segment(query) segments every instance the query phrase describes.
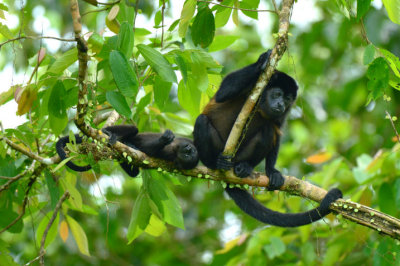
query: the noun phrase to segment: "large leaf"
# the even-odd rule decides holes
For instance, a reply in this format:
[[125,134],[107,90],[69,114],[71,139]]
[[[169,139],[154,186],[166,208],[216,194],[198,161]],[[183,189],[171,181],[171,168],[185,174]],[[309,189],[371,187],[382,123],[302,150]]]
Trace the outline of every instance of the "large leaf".
[[172,87],[172,86],[171,82],[167,82],[162,79],[158,76],[155,77],[154,90],[154,98],[157,105],[161,110],[165,105],[167,100],[168,100],[170,91]]
[[[217,28],[225,26],[227,22],[228,22],[232,12],[232,9],[230,8],[219,8],[215,15],[215,24],[216,28]],[[227,1],[224,1],[224,4],[228,6],[232,6],[233,4],[230,0],[227,4]]]
[[171,65],[170,64],[164,57],[161,53],[154,49],[148,46],[142,44],[138,44],[137,47],[139,51],[142,55],[148,64],[159,74],[161,78],[168,82],[177,82],[177,79],[174,71]]
[[192,27],[192,31],[191,31],[193,43],[196,45],[200,45],[203,49],[209,46],[212,42],[214,38],[215,30],[215,24],[214,17],[211,11],[207,6],[199,11],[194,20]]
[[43,172],[45,172],[45,178],[48,189],[49,190],[51,206],[53,209],[55,208],[58,201],[60,197],[60,194],[59,187],[54,180],[50,172],[47,169]]
[[71,217],[67,216],[65,217],[77,245],[80,252],[85,255],[90,256],[89,252],[87,236],[86,235],[80,224]]
[[382,57],[378,57],[371,63],[367,71],[366,75],[369,80],[367,86],[370,91],[373,98],[374,99],[376,99],[383,95],[384,88],[385,89],[386,89],[389,83],[389,67],[384,58]]
[[74,48],[66,52],[52,64],[48,71],[49,72],[57,74],[60,74],[67,68],[75,62],[76,62],[78,58],[77,56],[78,52],[76,48]]
[[124,21],[121,25],[120,30],[118,34],[118,40],[117,42],[118,50],[122,52],[126,57],[126,58],[130,58],[131,57],[134,45],[134,35],[133,28],[129,23],[125,22]]
[[61,185],[64,190],[65,191],[69,191],[70,195],[70,197],[67,202],[68,202],[76,209],[80,211],[82,211],[82,204],[83,206],[82,200],[82,196],[78,190],[75,186],[76,182],[76,176],[71,174],[67,174],[64,178],[59,179]]
[[184,4],[183,8],[182,8],[179,26],[179,30],[178,31],[181,38],[185,37],[187,29],[189,25],[189,23],[194,14],[196,7],[197,0],[187,0]]
[[151,199],[157,207],[158,210],[165,222],[180,228],[184,229],[184,224],[183,220],[182,211],[179,202],[173,193],[166,185],[163,178],[157,171],[153,170],[143,172],[144,183],[146,187],[146,190]]
[[[43,218],[41,222],[40,222],[36,232],[36,244],[39,248],[40,247],[42,238],[45,230],[48,225],[51,218],[53,214],[53,211],[49,211]],[[56,219],[55,219],[50,228],[46,237],[45,243],[44,245],[45,249],[49,244],[53,242],[57,235],[58,226],[59,220],[59,213],[57,213]]]
[[133,70],[130,64],[124,54],[119,51],[113,50],[109,56],[109,62],[112,73],[116,84],[120,92],[126,97],[131,97],[131,98],[135,97],[138,91],[138,82],[136,74]]
[[389,18],[395,23],[400,24],[400,0],[384,0],[382,1],[388,13]]
[[239,36],[232,36],[220,35],[215,37],[213,42],[212,43],[209,47],[209,52],[213,52],[225,49],[231,45],[238,39],[239,39]]
[[370,6],[371,0],[357,0],[357,20],[358,20],[364,16],[368,10]]
[[138,196],[135,201],[134,207],[133,207],[130,221],[127,234],[128,243],[130,243],[140,235],[146,228],[149,223],[151,215],[151,211],[148,200],[146,194],[143,189],[141,189]]
[[116,111],[120,114],[128,118],[131,118],[132,115],[131,110],[127,102],[125,97],[120,93],[116,91],[110,91],[106,93],[106,98],[107,100]]
[[65,103],[64,101],[66,92],[63,84],[59,79],[56,83],[51,90],[51,93],[48,102],[48,110],[49,116],[50,126],[52,130],[56,136],[60,134],[68,124],[68,120]]
[[192,77],[189,77],[187,85],[186,86],[182,79],[178,85],[178,99],[180,104],[185,110],[189,112],[192,117],[196,117],[199,113],[200,104],[199,100],[201,96],[201,95],[200,91],[196,88],[196,84],[193,79]]

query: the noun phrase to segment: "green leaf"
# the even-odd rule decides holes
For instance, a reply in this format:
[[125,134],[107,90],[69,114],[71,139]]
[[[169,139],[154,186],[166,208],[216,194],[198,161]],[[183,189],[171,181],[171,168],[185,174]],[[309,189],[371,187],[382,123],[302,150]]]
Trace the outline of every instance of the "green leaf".
[[64,129],[68,123],[68,117],[66,112],[65,99],[66,92],[63,84],[59,79],[56,83],[51,90],[50,97],[48,103],[48,109],[50,126],[55,135],[58,136]]
[[196,7],[197,0],[187,0],[184,4],[183,8],[182,9],[180,19],[179,28],[178,33],[179,31],[179,37],[183,38],[184,37],[185,37],[187,29],[189,25],[189,23],[194,14]]
[[[232,9],[230,8],[221,8],[220,10],[219,8],[215,15],[215,24],[216,28],[219,28],[225,26],[227,22],[228,22],[232,12]],[[234,4],[232,3],[229,4],[223,3],[229,6],[231,6]]]
[[82,211],[82,197],[80,193],[76,188],[75,186],[76,182],[76,176],[70,174],[65,176],[65,178],[60,178],[59,180],[62,187],[64,191],[68,191],[70,194],[70,198],[66,201],[68,202],[75,208],[78,210]]
[[152,97],[152,92],[148,92],[144,97],[142,97],[136,107],[135,115],[136,115],[140,116],[145,107],[149,105],[151,101]]
[[167,187],[163,178],[157,171],[153,170],[147,170],[143,172],[144,184],[150,198],[154,203],[165,222],[177,227],[184,229],[184,224],[183,220],[182,211],[179,202],[171,190]]
[[88,242],[87,237],[84,231],[78,222],[73,219],[72,217],[68,216],[65,217],[77,245],[80,252],[85,255],[90,256],[88,246]]
[[[2,229],[4,228],[13,222],[19,215],[19,214],[15,212],[10,209],[1,209],[0,212],[0,228]],[[19,219],[14,225],[7,230],[8,232],[15,233],[19,233],[22,231],[23,227],[23,219]]]
[[357,20],[359,20],[365,15],[369,8],[371,3],[371,0],[357,0]]
[[187,71],[188,71],[186,62],[184,58],[178,53],[177,53],[174,58],[175,62],[180,70],[183,79],[186,84],[187,81]]
[[384,0],[382,1],[388,13],[389,18],[395,23],[398,24],[400,24],[400,0]]
[[178,99],[180,104],[185,110],[189,112],[192,117],[196,117],[199,113],[200,111],[199,100],[201,95],[200,91],[196,88],[196,84],[193,79],[191,75],[186,86],[182,79],[178,85]]
[[373,99],[377,99],[383,95],[384,90],[388,87],[389,81],[389,69],[388,65],[383,57],[378,57],[371,63],[367,71],[366,75],[369,80],[367,86],[368,88],[371,92]]
[[132,114],[131,110],[127,102],[125,97],[120,93],[116,91],[108,91],[106,94],[106,98],[107,100],[116,111],[120,114],[128,118],[131,118]]
[[128,244],[129,244],[141,234],[146,228],[149,223],[151,214],[151,210],[150,208],[148,199],[142,187],[139,193],[138,197],[136,198],[134,206],[132,210],[130,222],[128,228],[127,234]]
[[225,49],[231,45],[238,39],[239,39],[239,36],[230,36],[220,35],[215,37],[213,42],[212,43],[208,48],[209,52],[213,52]]
[[78,52],[76,48],[74,48],[66,52],[53,63],[48,70],[48,72],[54,73],[56,74],[60,74],[71,65],[78,60]]
[[120,92],[126,97],[134,98],[138,91],[138,80],[136,74],[133,70],[132,67],[126,58],[124,54],[119,51],[112,50],[109,56],[109,62],[112,73],[116,84]]
[[[239,5],[242,10],[243,9],[257,10],[259,5],[259,0],[247,0],[239,2]],[[245,15],[253,19],[258,19],[258,12],[251,11],[241,10]]]
[[392,190],[392,186],[385,182],[381,186],[379,190],[379,196],[378,201],[380,209],[382,212],[395,216],[397,212],[395,203],[395,197]]
[[54,209],[60,197],[60,194],[59,187],[55,182],[50,172],[46,169],[45,172],[46,185],[47,185],[50,195],[51,203],[51,207]]
[[7,26],[2,24],[1,22],[0,24],[0,34],[4,36],[7,39],[13,39],[13,35],[12,33]]
[[[192,53],[191,57],[193,62],[191,65],[192,74],[191,77],[195,84],[193,87],[193,89],[197,88],[199,91],[204,92],[207,90],[208,84],[208,79],[207,70],[204,64],[202,64],[202,60],[198,53]],[[189,81],[190,83],[190,78]]]
[[[39,225],[36,232],[36,244],[39,248],[40,247],[42,238],[45,230],[48,225],[51,218],[54,212],[50,210],[43,218],[39,224]],[[45,243],[44,246],[45,248],[54,241],[57,235],[58,230],[59,218],[59,213],[57,213],[56,219],[55,219],[50,228],[46,237]]]
[[[15,262],[13,256],[10,255],[10,251],[8,250],[9,244],[1,239],[0,240],[0,260],[2,263],[2,265],[12,266],[16,266],[20,265]],[[2,4],[0,2],[0,10]]]
[[399,78],[400,78],[400,59],[395,55],[389,51],[381,48],[381,49],[378,50],[382,53],[390,67],[395,75]]
[[127,22],[123,22],[121,25],[120,30],[118,34],[117,46],[119,51],[120,51],[124,54],[126,58],[130,58],[132,55],[134,44],[134,36],[133,27]]
[[156,72],[160,75],[161,78],[168,82],[172,82],[176,83],[177,79],[174,71],[171,65],[170,64],[161,53],[154,49],[148,46],[142,44],[138,44],[137,47],[139,51],[142,55],[146,61],[152,68]]
[[211,11],[208,7],[205,7],[198,12],[194,20],[192,27],[192,31],[191,31],[193,43],[196,45],[200,45],[203,49],[209,46],[212,42],[214,38],[215,30],[215,24],[214,17]]
[[136,36],[145,36],[151,34],[151,31],[148,30],[143,28],[135,28],[135,31],[134,32]]
[[365,48],[363,60],[364,65],[367,65],[371,63],[374,58],[375,52],[375,48],[373,44],[370,44]]
[[263,247],[267,254],[270,260],[271,259],[272,261],[273,258],[278,257],[283,254],[286,250],[286,246],[285,245],[280,238],[279,238],[275,236],[271,236],[270,239],[270,244]]
[[156,215],[152,214],[150,218],[149,224],[147,226],[145,230],[145,232],[153,236],[157,237],[161,235],[166,229],[166,227],[163,221],[159,219]]
[[92,50],[93,51],[97,54],[100,53],[101,50],[104,44],[104,40],[102,36],[101,37],[98,33],[94,33],[89,37],[88,42],[88,44]]
[[169,93],[170,93],[172,87],[172,83],[171,82],[167,82],[162,79],[158,76],[155,77],[154,88],[154,98],[157,105],[161,110],[165,105],[169,97]]

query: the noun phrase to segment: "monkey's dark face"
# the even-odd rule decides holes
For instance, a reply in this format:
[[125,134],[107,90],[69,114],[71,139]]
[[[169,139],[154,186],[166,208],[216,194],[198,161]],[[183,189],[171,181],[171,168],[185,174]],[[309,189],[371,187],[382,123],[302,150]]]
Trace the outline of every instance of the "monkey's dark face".
[[279,88],[270,88],[265,90],[262,98],[262,102],[260,103],[260,107],[265,114],[269,117],[274,118],[278,118],[284,116],[291,106],[294,101],[294,97],[290,94],[285,93],[282,89],[278,87]]
[[188,142],[180,142],[179,145],[177,155],[177,162],[182,169],[189,169],[193,168],[197,165],[199,158],[198,152],[194,145],[192,143]]

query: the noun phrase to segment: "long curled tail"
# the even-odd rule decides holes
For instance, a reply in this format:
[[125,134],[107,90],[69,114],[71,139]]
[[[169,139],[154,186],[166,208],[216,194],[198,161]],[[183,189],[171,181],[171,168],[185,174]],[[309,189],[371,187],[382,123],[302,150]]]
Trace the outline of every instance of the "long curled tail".
[[298,213],[280,213],[267,208],[251,196],[247,191],[237,188],[231,188],[227,187],[225,190],[234,201],[239,208],[247,214],[260,221],[271,225],[285,227],[295,227],[309,224],[318,220],[319,220],[331,212],[329,208],[330,204],[336,200],[342,197],[342,193],[338,188],[330,189],[318,207],[309,211]]
[[[66,145],[66,144],[70,142],[69,137],[70,136],[66,136],[59,139],[56,144],[56,150],[61,159],[61,160],[65,160],[67,157],[67,156],[64,149]],[[70,161],[69,160],[66,164],[69,168],[75,171],[82,172],[90,170],[92,167],[89,165],[83,166],[79,166]],[[77,134],[75,134],[75,138],[76,144],[78,144],[82,143],[82,137],[81,137]]]

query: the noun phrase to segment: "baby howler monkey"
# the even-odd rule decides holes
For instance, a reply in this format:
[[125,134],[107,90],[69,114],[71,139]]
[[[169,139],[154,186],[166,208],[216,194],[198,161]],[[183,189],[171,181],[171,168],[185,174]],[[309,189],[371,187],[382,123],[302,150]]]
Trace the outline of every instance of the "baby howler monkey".
[[[194,143],[199,153],[200,159],[207,167],[214,169],[229,169],[233,167],[234,173],[241,178],[251,175],[253,168],[265,158],[265,168],[266,174],[269,178],[269,190],[279,189],[284,184],[284,179],[281,173],[275,168],[279,147],[282,126],[289,111],[296,98],[298,86],[293,78],[282,72],[275,70],[269,82],[264,89],[257,104],[253,118],[249,124],[238,149],[233,158],[225,158],[222,154],[226,142],[236,119],[256,82],[268,63],[271,50],[260,56],[257,62],[231,73],[224,78],[217,93],[210,101],[196,121],[193,134],[194,138]],[[335,200],[342,197],[341,191],[337,189],[330,190],[322,201],[319,207],[303,213],[287,214],[276,212],[267,208],[254,199],[247,191],[237,188],[226,187],[226,191],[239,207],[246,213],[262,222],[277,226],[290,227],[305,225],[320,219],[330,213],[329,206]]]
[[[104,128],[103,132],[110,136],[109,144],[114,144],[117,140],[126,145],[143,152],[150,156],[174,162],[179,169],[189,169],[193,168],[197,165],[199,158],[198,153],[192,141],[186,138],[176,138],[172,131],[166,130],[163,134],[159,133],[138,133],[137,127],[133,125],[118,125]],[[69,136],[61,137],[56,146],[57,152],[62,160],[66,159],[66,155],[64,148],[69,141]],[[136,177],[139,173],[139,169],[125,161],[120,163],[120,165],[129,176]],[[69,160],[66,164],[70,169],[81,172],[91,169],[91,165],[79,166],[70,161]],[[82,138],[76,134],[75,136],[76,144],[82,143]]]

